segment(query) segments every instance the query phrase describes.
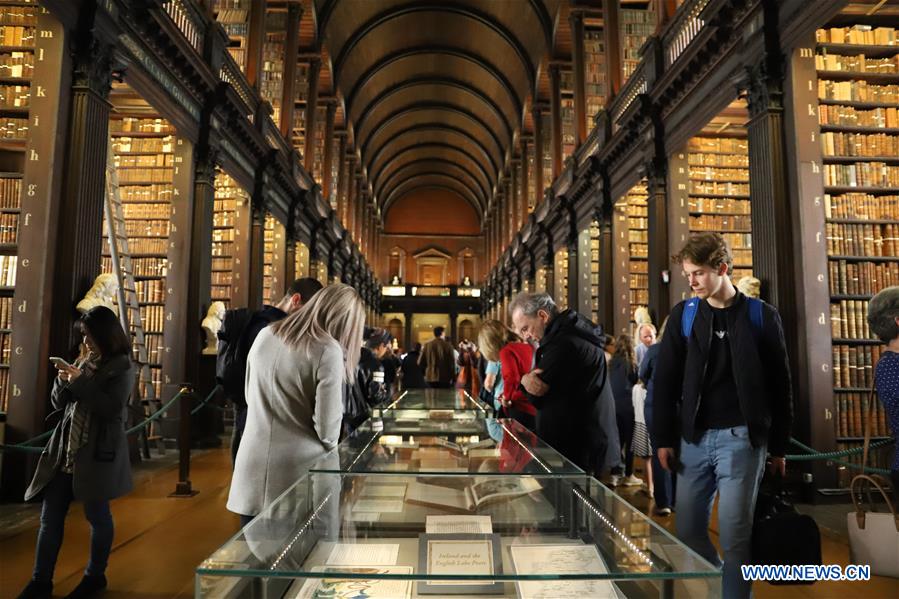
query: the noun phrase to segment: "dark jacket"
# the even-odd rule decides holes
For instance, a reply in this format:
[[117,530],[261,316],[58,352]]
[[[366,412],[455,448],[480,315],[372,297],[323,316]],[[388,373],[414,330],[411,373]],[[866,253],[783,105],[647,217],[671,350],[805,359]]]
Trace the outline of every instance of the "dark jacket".
[[362,347],[360,355],[360,360],[357,369],[357,381],[365,399],[369,406],[374,406],[380,404],[388,398],[387,389],[385,383],[385,377],[384,368],[381,362],[368,347]]
[[623,410],[633,412],[633,408],[632,393],[634,384],[637,382],[637,374],[635,368],[628,360],[616,356],[609,362],[609,379],[616,407],[616,413]]
[[[539,376],[550,388],[544,396],[527,395],[537,409],[536,422],[537,435],[570,460],[584,469],[589,469],[598,443],[605,444],[607,426],[601,426],[595,408],[607,380],[606,364],[597,327],[588,319],[572,310],[567,310],[554,317],[548,324],[536,353],[536,368],[544,370]],[[615,426],[613,415],[611,426]]]
[[[792,420],[792,398],[789,365],[781,319],[774,306],[763,304],[763,328],[757,332],[751,321],[745,296],[738,292],[733,309],[727,311],[728,339],[732,355],[733,371],[740,409],[749,429],[750,440],[755,447],[767,444],[769,454],[783,456],[789,439]],[[685,301],[676,305],[671,312],[668,329],[662,340],[653,380],[654,437],[660,447],[679,447],[680,437],[691,443],[697,443],[703,432],[696,425],[711,341],[713,321],[712,310],[706,301],[700,301],[689,340],[683,337],[681,326]]]
[[435,338],[424,345],[419,360],[419,365],[423,368],[425,379],[428,383],[451,384],[455,381],[455,355],[452,345],[442,338]]
[[410,351],[403,359],[401,364],[402,378],[402,384],[404,389],[428,388],[428,386],[424,378],[423,372],[419,362],[420,352]]
[[68,439],[69,422],[72,416],[75,401],[86,403],[90,413],[87,442],[75,454],[73,473],[73,495],[78,501],[107,500],[124,495],[132,489],[132,478],[125,429],[128,399],[135,385],[135,368],[128,356],[122,355],[99,363],[93,374],[85,373],[69,384],[56,377],[51,394],[51,402],[54,409],[63,412],[63,417],[54,429],[49,441],[40,457],[35,474],[25,494],[26,501],[36,496],[53,478],[63,465]]

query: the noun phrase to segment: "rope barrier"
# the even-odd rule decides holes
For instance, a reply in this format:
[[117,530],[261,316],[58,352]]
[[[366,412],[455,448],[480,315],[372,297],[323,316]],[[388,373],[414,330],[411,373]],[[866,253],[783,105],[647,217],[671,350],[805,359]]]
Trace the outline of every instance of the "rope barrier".
[[[796,439],[791,437],[790,442],[808,453],[805,454],[789,454],[784,457],[790,461],[810,461],[825,460],[854,469],[886,475],[890,475],[890,470],[855,464],[838,459],[840,457],[845,457],[862,453],[865,447],[859,447],[845,450],[822,453],[804,444]],[[885,446],[892,444],[895,440],[891,439],[872,442],[868,448],[872,449]]]
[[[32,444],[50,437],[55,429],[53,429],[33,438],[23,442],[13,445],[0,444],[0,451],[15,451],[29,453],[40,453],[44,450],[45,446],[35,447]],[[179,390],[168,402],[151,415],[136,425],[126,430],[124,434],[129,435],[133,434],[150,423],[161,417],[165,411],[175,403],[182,395],[183,391]],[[209,400],[218,388],[216,388],[204,402]]]
[[[221,385],[216,385],[205,399],[201,402],[193,409],[191,410],[190,414],[194,415],[202,409],[216,394],[221,388]],[[218,409],[223,410],[226,409],[219,406],[213,404],[212,407]]]

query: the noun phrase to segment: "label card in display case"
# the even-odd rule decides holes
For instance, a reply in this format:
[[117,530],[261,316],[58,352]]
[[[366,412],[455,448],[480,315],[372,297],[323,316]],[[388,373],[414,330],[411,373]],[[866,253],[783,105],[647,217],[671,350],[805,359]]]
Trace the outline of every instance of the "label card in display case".
[[[419,538],[419,571],[430,575],[485,575],[490,576],[502,573],[502,565],[500,535],[496,534],[482,535],[478,534],[440,535],[421,534]],[[417,589],[418,594],[503,594],[504,582],[474,581],[430,580],[418,582]]]

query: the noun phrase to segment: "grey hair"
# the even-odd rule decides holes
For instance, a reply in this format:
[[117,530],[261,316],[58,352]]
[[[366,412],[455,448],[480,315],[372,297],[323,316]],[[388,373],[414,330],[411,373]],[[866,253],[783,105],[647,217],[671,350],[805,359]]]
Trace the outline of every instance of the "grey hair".
[[547,312],[551,317],[555,317],[558,313],[558,309],[552,297],[547,293],[532,293],[522,292],[514,297],[508,308],[508,313],[510,316],[517,310],[521,310],[525,316],[532,317],[536,315],[538,311],[543,310]]
[[887,343],[899,335],[899,326],[896,322],[896,318],[899,318],[899,286],[891,286],[880,291],[869,301],[867,318],[870,329],[882,342]]

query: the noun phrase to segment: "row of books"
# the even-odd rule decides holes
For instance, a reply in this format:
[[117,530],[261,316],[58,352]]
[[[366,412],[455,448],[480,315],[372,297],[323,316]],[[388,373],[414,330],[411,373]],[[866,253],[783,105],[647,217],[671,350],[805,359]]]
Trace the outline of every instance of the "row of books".
[[27,137],[28,127],[28,119],[5,117],[0,118],[0,139],[24,139]]
[[827,252],[832,255],[885,257],[899,256],[899,221],[895,224],[842,224],[826,223]]
[[864,45],[897,45],[896,29],[889,27],[873,27],[869,25],[855,25],[850,27],[839,27],[823,28],[816,30],[816,42],[821,43]]
[[[741,171],[733,169],[745,169],[749,167],[748,154],[744,153],[735,153],[731,154],[723,153],[707,153],[695,151],[691,151],[688,156],[688,163],[689,167],[710,166],[719,167],[731,170],[734,175],[739,175]],[[746,150],[748,153],[748,146]]]
[[163,237],[167,238],[169,234],[169,221],[151,220],[126,220],[125,225],[125,233],[129,238],[134,237],[152,236],[153,237]]
[[648,289],[630,289],[629,294],[630,306],[645,306],[649,304],[649,293]]
[[125,185],[129,183],[167,183],[172,181],[173,177],[173,170],[169,168],[135,168],[133,169],[118,169],[117,172],[120,184]]
[[212,260],[211,269],[214,271],[220,271],[229,270],[231,267],[230,258],[213,257]]
[[742,215],[750,215],[750,202],[746,199],[720,198],[702,198],[690,197],[688,201],[688,207],[690,212],[701,212],[720,213]]
[[164,339],[163,335],[157,334],[148,334],[145,338],[145,343],[147,354],[148,363],[153,364],[161,364],[162,358],[164,354]]
[[828,262],[830,293],[834,295],[872,295],[886,287],[899,285],[899,262],[848,262],[844,260],[831,260]]
[[150,305],[141,305],[141,316],[143,328],[146,333],[162,333],[164,325],[164,317],[165,311],[164,306]]
[[637,233],[640,231],[634,231],[634,229],[641,229],[643,230],[648,229],[648,218],[649,217],[645,216],[646,211],[642,210],[643,216],[628,216],[628,225],[632,233]]
[[825,186],[870,187],[886,187],[899,186],[899,166],[890,166],[882,162],[873,161],[871,162],[859,162],[852,164],[824,164]]
[[214,229],[212,235],[212,240],[215,242],[233,242],[235,239],[235,228],[220,228],[218,229]]
[[218,242],[214,241],[212,244],[211,256],[216,257],[226,257],[230,258],[233,254],[233,242]]
[[[168,243],[166,239],[140,238],[129,240],[129,250],[133,255],[148,254],[155,254],[166,255],[168,248]],[[108,244],[104,238],[104,248],[103,252],[106,256],[110,254]]]
[[832,156],[849,156],[872,157],[899,156],[899,136],[889,135],[884,133],[874,134],[842,133],[834,132],[821,132],[822,151],[825,157]]
[[824,194],[826,218],[839,219],[880,220],[890,219],[899,221],[899,195],[874,195],[863,193],[847,193],[839,195]]
[[17,256],[10,256],[0,255],[0,286],[5,287],[14,287],[16,282],[17,262]]
[[10,371],[6,368],[2,368],[0,371],[0,411],[6,412],[7,410],[9,395],[9,377]]
[[873,380],[874,366],[879,360],[883,348],[878,345],[864,346],[834,345],[832,349],[833,358],[834,388],[869,388]]
[[748,183],[719,182],[703,182],[691,181],[689,187],[689,193],[694,194],[723,195],[749,195],[750,191],[750,187]]
[[17,234],[19,215],[15,213],[0,213],[0,244],[13,244],[17,243]]
[[0,363],[5,364],[10,364],[11,344],[11,334],[3,331],[0,335]]
[[130,152],[146,152],[169,153],[173,152],[173,137],[169,135],[162,137],[131,137],[121,136],[113,138],[113,148],[116,153],[121,154],[126,154]]
[[0,18],[3,24],[14,25],[18,25],[37,26],[37,8],[34,6],[4,6]]
[[[165,277],[167,274],[168,262],[166,258],[150,257],[140,257],[136,258],[132,258],[132,267],[133,275],[137,277]],[[101,268],[102,272],[113,272],[111,258],[107,256],[102,258]]]
[[21,177],[0,177],[0,209],[18,209],[20,205],[21,181]]
[[[861,392],[837,393],[834,397],[837,416],[837,429],[836,433],[838,437],[860,437],[864,433],[868,407],[869,394]],[[890,432],[883,404],[875,397],[873,405],[871,437],[884,437],[889,436]]]
[[0,77],[7,78],[29,78],[33,76],[34,56],[33,52],[27,51],[14,51],[12,52],[0,52]]
[[629,280],[630,282],[630,289],[634,290],[639,289],[648,289],[649,283],[649,278],[647,274],[642,274],[631,272]]
[[[736,160],[739,157],[745,157],[748,165],[748,141],[744,139],[734,138],[712,137],[693,137],[689,140],[687,148],[689,152],[694,153],[710,152],[721,153],[731,153]],[[688,159],[688,164],[693,164],[693,162],[698,157],[692,156]]]
[[26,85],[0,85],[0,107],[11,108],[25,108],[29,107],[30,101],[30,86]]
[[17,47],[22,46],[34,46],[35,26],[9,25],[0,25],[0,45]]
[[109,125],[110,132],[137,133],[175,133],[174,127],[167,121],[161,118],[143,118],[125,117],[110,120]]
[[[115,164],[118,169],[126,168],[155,167],[174,167],[174,155],[170,153],[157,153],[155,154],[117,154],[115,158]],[[155,138],[149,138],[150,141],[161,142],[162,140]]]
[[749,173],[745,170],[739,170],[731,168],[719,168],[711,166],[691,166],[689,169],[689,178],[693,180],[714,181],[726,181],[737,182],[742,181],[749,182]]
[[834,81],[818,78],[818,99],[828,100],[895,104],[899,103],[899,85],[880,85],[872,84],[866,81]]
[[13,310],[13,298],[9,297],[0,297],[0,329],[10,329],[11,327]]
[[123,205],[130,203],[142,202],[159,203],[166,204],[165,208],[168,209],[168,204],[171,200],[173,196],[173,186],[169,183],[156,183],[151,185],[133,186],[124,185],[119,188],[120,197],[123,201]]
[[[838,467],[838,485],[843,488],[849,487],[853,478],[859,473],[862,460],[862,453],[855,453],[841,460],[855,465],[855,468],[851,468],[840,465]],[[868,456],[865,466],[885,469],[891,469],[893,448],[890,446],[885,447],[879,447],[871,451]],[[851,449],[858,449],[861,445],[861,440],[850,442],[838,442],[836,445],[836,450],[841,451]]]
[[140,303],[164,303],[166,298],[166,287],[165,280],[161,278],[153,280],[141,280],[135,282],[136,295]]
[[749,215],[743,216],[733,216],[729,215],[723,216],[712,214],[704,214],[700,216],[691,216],[689,221],[691,230],[702,231],[746,231],[751,230],[751,218]]
[[163,200],[157,203],[131,203],[124,200],[122,206],[123,210],[123,214],[126,219],[141,219],[163,221],[168,222],[170,215],[170,205]]
[[837,303],[830,304],[832,336],[839,339],[870,339],[871,335],[867,319],[868,302],[863,300],[842,300]]
[[892,58],[868,58],[863,54],[851,56],[836,54],[819,53],[815,55],[816,69],[830,71],[845,71],[861,73],[899,73],[899,55]]
[[830,125],[860,127],[899,128],[899,107],[881,107],[870,109],[857,109],[851,106],[829,105],[820,105],[819,110],[819,124],[824,125]]

